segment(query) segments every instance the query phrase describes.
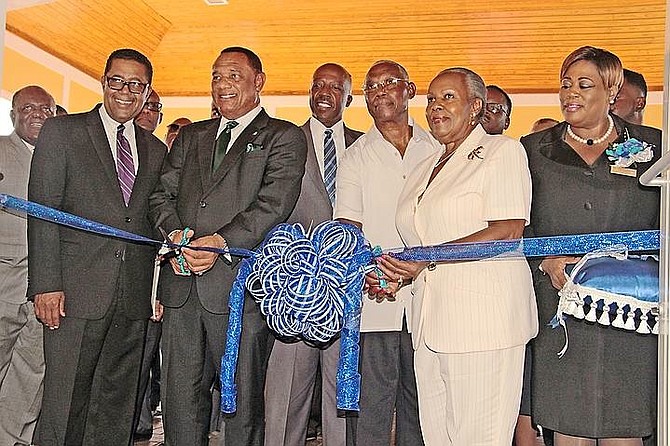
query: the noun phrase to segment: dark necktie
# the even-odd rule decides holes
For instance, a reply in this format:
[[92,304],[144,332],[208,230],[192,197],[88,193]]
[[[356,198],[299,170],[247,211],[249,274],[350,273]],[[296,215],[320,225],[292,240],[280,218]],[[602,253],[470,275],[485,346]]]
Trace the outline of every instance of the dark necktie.
[[117,154],[117,174],[120,186],[126,206],[127,206],[131,195],[135,178],[135,172],[131,149],[129,142],[123,134],[125,126],[120,124],[117,128],[116,152]]
[[337,168],[336,149],[334,140],[332,134],[333,133],[332,129],[326,129],[324,133],[324,183],[331,202],[334,206],[336,194],[336,174]]
[[223,160],[227,152],[229,143],[231,138],[231,130],[239,124],[235,121],[228,121],[226,124],[217,141],[217,145],[213,159],[212,172],[216,172]]

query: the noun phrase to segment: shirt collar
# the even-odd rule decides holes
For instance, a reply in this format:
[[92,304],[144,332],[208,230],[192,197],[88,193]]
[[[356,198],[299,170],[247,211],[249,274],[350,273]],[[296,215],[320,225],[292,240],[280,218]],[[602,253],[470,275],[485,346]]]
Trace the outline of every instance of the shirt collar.
[[319,132],[319,134],[323,134],[327,128],[333,129],[333,133],[338,133],[343,132],[344,128],[344,124],[342,120],[340,120],[331,127],[327,127],[317,119],[313,115],[310,119],[310,129],[313,133],[315,132]]
[[227,122],[234,121],[239,124],[234,128],[233,127],[233,132],[237,132],[242,130],[248,126],[257,116],[261,112],[262,108],[260,104],[239,118],[230,120],[222,116],[220,119],[220,123],[217,132],[217,138],[224,129]]

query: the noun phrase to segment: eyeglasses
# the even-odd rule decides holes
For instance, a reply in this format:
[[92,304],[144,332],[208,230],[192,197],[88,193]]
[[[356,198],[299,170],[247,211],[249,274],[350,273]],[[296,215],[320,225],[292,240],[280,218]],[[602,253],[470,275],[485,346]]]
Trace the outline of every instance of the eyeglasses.
[[404,79],[391,77],[375,83],[371,83],[365,84],[361,87],[364,93],[370,93],[383,90],[385,87],[393,88],[397,87],[400,82],[405,82],[409,83],[411,81]]
[[509,116],[503,104],[495,103],[487,103],[486,106],[486,110],[491,113],[494,114],[502,113],[506,115],[507,116]]
[[109,87],[113,90],[120,91],[127,85],[129,91],[134,94],[140,94],[144,92],[148,84],[137,81],[126,81],[120,78],[116,77],[107,77],[107,83]]
[[180,129],[189,124],[182,124],[172,123],[168,125],[167,128],[169,132],[176,132],[180,130]]
[[144,104],[144,108],[151,111],[156,112],[160,112],[162,109],[162,104],[159,102],[148,101]]

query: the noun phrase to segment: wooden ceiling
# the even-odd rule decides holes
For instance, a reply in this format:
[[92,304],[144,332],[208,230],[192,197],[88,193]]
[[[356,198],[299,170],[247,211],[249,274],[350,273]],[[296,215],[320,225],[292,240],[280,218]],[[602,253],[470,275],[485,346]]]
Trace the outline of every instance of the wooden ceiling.
[[7,29],[94,77],[99,78],[108,54],[116,48],[133,47],[148,55],[154,65],[154,87],[164,96],[209,96],[211,64],[223,47],[235,45],[248,46],[260,55],[268,78],[264,95],[305,95],[314,69],[322,63],[332,61],[344,65],[353,74],[355,91],[359,93],[367,68],[378,59],[393,59],[403,64],[422,93],[436,72],[451,66],[466,66],[481,74],[487,83],[494,83],[513,93],[554,92],[558,86],[558,71],[563,58],[573,49],[587,44],[608,49],[618,55],[626,66],[644,74],[651,90],[661,90],[663,85],[665,0],[555,0],[546,2],[534,0],[451,0],[430,2],[403,0],[230,0],[227,6],[207,6],[203,0],[53,0],[46,3],[25,0],[27,6],[7,12]]

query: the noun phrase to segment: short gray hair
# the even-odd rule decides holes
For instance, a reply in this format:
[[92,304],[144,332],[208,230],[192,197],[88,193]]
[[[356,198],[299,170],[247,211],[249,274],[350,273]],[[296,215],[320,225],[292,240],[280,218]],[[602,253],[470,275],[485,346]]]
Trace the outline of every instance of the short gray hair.
[[461,67],[452,67],[441,71],[437,74],[436,78],[449,73],[458,73],[464,75],[468,92],[470,99],[479,98],[482,102],[482,106],[477,118],[478,119],[482,117],[486,108],[486,86],[481,76],[475,72],[467,68]]

